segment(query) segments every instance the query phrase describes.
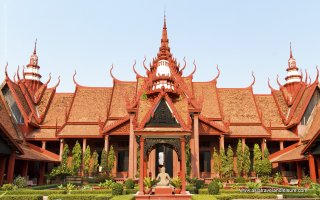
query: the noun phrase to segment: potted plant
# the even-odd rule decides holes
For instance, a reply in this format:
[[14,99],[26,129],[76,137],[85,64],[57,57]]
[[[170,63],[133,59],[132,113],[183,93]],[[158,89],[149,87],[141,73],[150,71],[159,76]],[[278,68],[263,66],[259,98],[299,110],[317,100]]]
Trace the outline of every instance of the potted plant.
[[154,180],[150,177],[145,177],[143,181],[144,187],[145,187],[144,190],[145,194],[150,194],[152,190],[152,188],[155,184],[155,180]]
[[311,178],[307,175],[304,177],[303,178],[301,182],[301,186],[308,188],[309,188],[309,187],[312,182]]
[[273,178],[274,182],[277,184],[282,184],[283,180],[282,174],[278,172],[276,173],[275,174]]
[[174,188],[174,192],[175,194],[179,194],[181,193],[182,181],[180,177],[178,176],[177,176],[171,179],[171,185],[174,186],[175,190]]

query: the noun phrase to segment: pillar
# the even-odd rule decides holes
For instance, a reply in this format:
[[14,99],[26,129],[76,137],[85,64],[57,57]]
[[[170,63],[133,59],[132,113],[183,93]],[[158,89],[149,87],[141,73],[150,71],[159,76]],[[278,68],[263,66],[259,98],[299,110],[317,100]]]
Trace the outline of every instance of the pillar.
[[147,172],[148,166],[148,160],[146,159],[148,159],[147,157],[144,161],[143,172],[143,176],[146,177],[148,176]]
[[28,171],[29,161],[27,160],[23,162],[25,163],[24,164],[21,175],[23,177],[27,177],[28,175]]
[[245,138],[240,139],[243,141],[241,141],[242,143],[242,151],[244,152],[246,142]]
[[315,165],[314,156],[311,154],[309,154],[308,157],[309,165],[310,177],[313,182],[316,182],[316,174]]
[[320,178],[320,157],[316,156],[318,157],[315,157],[316,162],[317,166],[316,168],[318,173],[318,177]]
[[299,162],[296,163],[297,167],[297,178],[300,180],[303,178],[302,169],[301,163]]
[[129,143],[129,158],[128,173],[128,177],[130,178],[134,178],[134,143],[135,137],[134,139],[133,123],[134,115],[132,114],[130,114],[130,126]]
[[220,138],[219,142],[220,146],[220,149],[225,149],[224,144],[224,135],[221,135]]
[[280,141],[280,150],[283,150],[284,148],[284,142],[282,141]]
[[82,155],[86,154],[85,153],[86,148],[87,144],[87,139],[84,138],[83,140],[82,147]]
[[200,154],[199,147],[199,116],[198,114],[194,114],[194,168],[193,173],[194,171],[194,177],[195,177],[199,178],[200,176],[199,155]]
[[64,146],[64,139],[60,139],[60,147],[59,158],[60,162],[62,159],[63,150]]
[[42,149],[44,149],[45,151],[46,147],[46,141],[42,141]]
[[7,158],[5,157],[0,157],[0,186],[3,184],[5,171],[6,162]]
[[181,139],[180,137],[181,153],[181,171],[180,175],[182,182],[181,194],[186,194],[186,156],[185,145],[186,141],[184,137],[182,137]]
[[15,151],[12,151],[11,155],[10,156],[8,161],[7,176],[7,181],[8,183],[12,183],[13,181],[14,171],[15,165],[15,161],[16,155]]
[[109,147],[109,135],[105,135],[104,144],[104,148],[107,153],[108,153]]
[[134,138],[134,150],[133,148],[134,154],[134,160],[133,158],[134,162],[134,178],[138,178],[136,177],[137,173],[138,158],[138,156],[137,158],[138,152],[138,144],[136,140]]
[[45,183],[45,171],[46,163],[44,162],[40,162],[39,177],[39,185],[44,185]]
[[265,153],[263,153],[266,147],[266,140],[264,137],[262,140],[261,146],[262,158],[264,154]]
[[144,177],[143,170],[144,172],[144,158],[143,154],[144,150],[144,144],[145,138],[142,138],[141,136],[140,141],[140,170],[139,187],[139,194],[142,195],[144,194],[144,187],[143,183]]

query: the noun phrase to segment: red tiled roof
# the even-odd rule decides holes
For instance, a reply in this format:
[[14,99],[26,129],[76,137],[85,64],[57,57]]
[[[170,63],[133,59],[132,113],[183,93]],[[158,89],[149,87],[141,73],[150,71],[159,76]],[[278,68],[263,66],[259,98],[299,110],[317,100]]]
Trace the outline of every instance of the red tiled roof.
[[125,82],[115,81],[112,93],[112,97],[109,110],[109,116],[107,116],[113,118],[118,118],[126,116],[128,113],[126,107],[126,98],[131,99],[135,96],[137,83],[135,82]]
[[57,120],[57,125],[60,126],[65,123],[65,114],[67,110],[69,110],[73,95],[74,94],[64,93],[55,93],[51,102],[50,106],[44,119],[42,125],[47,126],[56,126],[56,122]]
[[56,136],[56,129],[48,129],[42,128],[40,129],[36,129],[26,135],[26,139],[29,140],[35,140],[33,139],[40,140],[58,140],[58,138]]
[[282,116],[284,116],[286,119],[289,110],[289,106],[287,104],[282,92],[279,90],[275,90],[271,92],[274,97],[278,106],[279,106],[280,112],[281,110]]
[[76,138],[85,137],[102,137],[102,135],[100,133],[100,129],[99,125],[80,124],[67,124],[60,130],[59,131],[57,135],[59,136],[57,137],[78,137]]
[[37,110],[39,114],[39,116],[40,116],[44,115],[48,108],[50,101],[51,98],[55,91],[54,89],[46,89],[43,94],[42,98],[41,99],[37,105]]
[[280,112],[278,109],[274,99],[272,95],[255,95],[256,100],[258,108],[261,110],[262,114],[262,119],[264,124],[268,127],[271,125],[271,127],[283,127],[285,126],[279,113]]
[[196,99],[203,99],[201,114],[207,117],[208,118],[221,118],[219,104],[217,96],[217,89],[215,83],[216,82],[205,82],[201,83],[197,82],[198,83],[193,83],[193,92],[195,96]]
[[16,155],[17,159],[26,160],[42,161],[53,162],[59,162],[59,155],[53,153],[46,150],[40,148],[34,145],[27,143],[20,145],[23,150],[24,154],[20,155]]
[[240,136],[247,137],[270,137],[270,133],[262,126],[256,125],[258,126],[253,125],[243,126],[237,126],[231,125],[230,127],[229,125],[230,132],[229,136],[232,137],[236,137]]
[[296,134],[289,130],[271,130],[271,139],[275,139],[276,141],[276,139],[285,140],[299,140],[299,136],[296,135]]
[[97,122],[100,118],[101,122],[106,120],[107,112],[111,97],[112,88],[106,88],[81,87],[77,87],[72,105],[70,112],[68,121],[73,122]]
[[286,152],[284,148],[284,153],[280,154],[280,155],[270,159],[271,162],[279,162],[294,161],[298,161],[307,159],[307,157],[303,155],[301,155],[303,148],[307,145],[305,144],[298,144],[300,145],[296,145],[296,147],[291,149],[287,151]]
[[320,129],[320,103],[313,111],[313,112],[310,118],[309,119],[303,139],[307,141],[312,139],[317,133]]
[[228,121],[229,119],[231,123],[258,123],[262,121],[260,121],[258,112],[256,108],[255,102],[251,89],[236,89],[232,88],[230,89],[224,88],[222,89],[218,88],[218,90],[220,101],[224,115],[225,119],[223,120]]

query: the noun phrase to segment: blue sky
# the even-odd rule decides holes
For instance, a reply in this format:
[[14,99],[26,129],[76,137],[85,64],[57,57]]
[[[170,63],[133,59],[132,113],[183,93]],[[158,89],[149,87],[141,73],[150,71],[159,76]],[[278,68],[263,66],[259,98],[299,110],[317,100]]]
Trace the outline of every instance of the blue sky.
[[33,50],[34,40],[38,38],[38,51],[40,71],[43,76],[42,81],[46,81],[50,71],[53,77],[51,85],[55,84],[57,77],[61,75],[61,83],[57,91],[64,92],[71,92],[75,90],[72,78],[75,68],[77,72],[77,80],[81,85],[96,86],[112,86],[112,80],[109,73],[110,65],[115,64],[114,75],[121,80],[135,80],[135,75],[132,70],[133,62],[137,60],[136,68],[140,73],[144,74],[142,62],[145,55],[149,64],[158,51],[160,43],[164,9],[167,14],[167,24],[171,50],[174,55],[182,64],[184,55],[187,61],[186,76],[194,69],[192,63],[195,59],[198,69],[194,77],[194,81],[207,81],[212,79],[216,74],[215,64],[219,64],[221,72],[217,87],[246,87],[252,82],[251,71],[254,71],[257,80],[253,90],[257,93],[270,93],[267,82],[269,76],[273,86],[277,89],[276,78],[278,73],[283,84],[286,73],[287,61],[289,57],[289,43],[292,42],[293,54],[297,61],[298,67],[310,71],[313,80],[316,74],[315,66],[320,64],[320,17],[319,13],[320,1],[273,0],[269,1],[154,1],[147,0],[131,1],[97,1],[71,1],[1,0],[0,5],[0,79],[3,80],[5,63],[9,61],[9,73],[12,77],[18,65],[26,65]]

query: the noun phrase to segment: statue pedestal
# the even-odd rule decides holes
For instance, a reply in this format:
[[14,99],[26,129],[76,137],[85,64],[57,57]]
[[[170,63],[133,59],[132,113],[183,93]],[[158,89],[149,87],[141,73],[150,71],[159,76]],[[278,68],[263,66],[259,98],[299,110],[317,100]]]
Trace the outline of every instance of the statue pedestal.
[[155,190],[155,195],[162,194],[172,194],[173,192],[173,188],[169,186],[156,186],[154,192]]

